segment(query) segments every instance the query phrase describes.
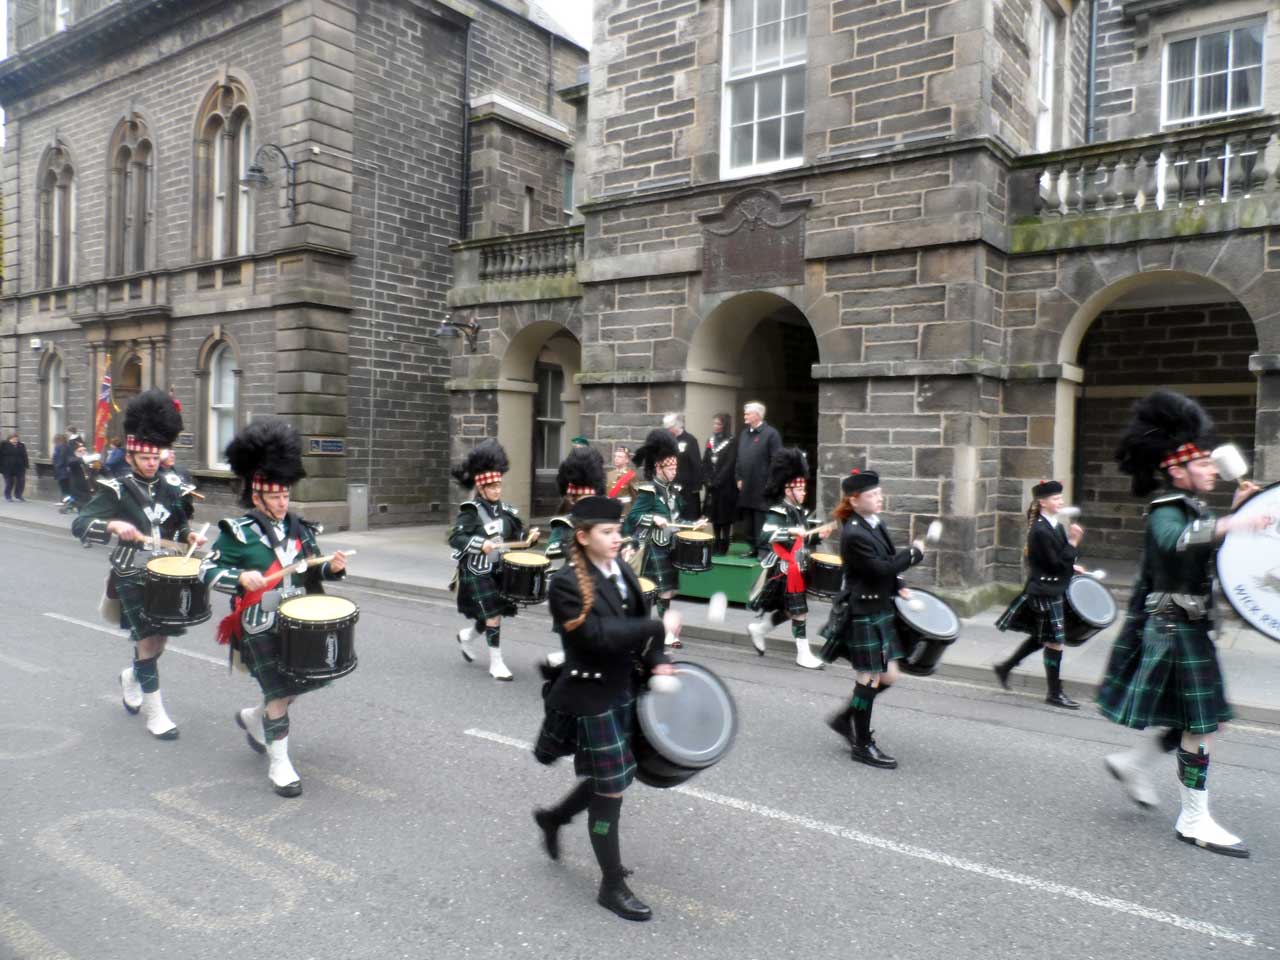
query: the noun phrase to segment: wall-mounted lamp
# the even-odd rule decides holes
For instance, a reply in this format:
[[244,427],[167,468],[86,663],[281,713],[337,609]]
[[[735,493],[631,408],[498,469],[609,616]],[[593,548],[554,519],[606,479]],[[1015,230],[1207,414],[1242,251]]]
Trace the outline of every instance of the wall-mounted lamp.
[[436,339],[445,339],[465,337],[470,352],[475,353],[477,349],[477,344],[480,327],[477,321],[472,319],[465,322],[447,319],[441,321],[435,333]]
[[286,207],[288,211],[288,219],[291,224],[296,222],[296,176],[297,164],[289,159],[281,147],[273,143],[260,145],[255,154],[254,160],[242,176],[240,181],[241,185],[256,188],[270,186],[270,180],[265,171],[263,164],[266,155],[274,151],[286,172]]

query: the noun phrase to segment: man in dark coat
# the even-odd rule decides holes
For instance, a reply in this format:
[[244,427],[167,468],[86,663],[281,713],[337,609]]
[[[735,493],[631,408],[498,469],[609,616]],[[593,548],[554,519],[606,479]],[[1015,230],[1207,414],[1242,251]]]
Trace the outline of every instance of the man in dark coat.
[[679,519],[691,522],[701,519],[701,497],[702,475],[701,450],[697,439],[684,429],[684,417],[679,414],[669,414],[663,418],[663,426],[676,440],[678,452],[678,463],[675,484],[680,489],[680,506]]
[[25,488],[25,474],[30,465],[25,445],[21,442],[17,433],[12,433],[0,448],[0,471],[4,478],[4,492],[6,501],[16,500],[24,501],[23,493]]
[[779,433],[763,421],[767,410],[762,403],[750,402],[744,406],[744,428],[738,439],[736,470],[739,510],[749,525],[749,538],[752,552],[757,555],[769,545],[762,532],[769,506],[765,491],[768,479],[770,463],[774,454],[783,447]]

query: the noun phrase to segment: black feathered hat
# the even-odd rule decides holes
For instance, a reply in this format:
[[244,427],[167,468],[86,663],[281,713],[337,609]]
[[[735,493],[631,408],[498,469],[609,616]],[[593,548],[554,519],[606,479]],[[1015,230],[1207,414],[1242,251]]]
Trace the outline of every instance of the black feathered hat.
[[623,509],[622,503],[617,499],[605,496],[590,495],[583,498],[573,505],[570,516],[575,525],[580,525],[600,523],[617,523],[621,520]]
[[1031,492],[1033,497],[1037,499],[1048,497],[1063,493],[1064,488],[1061,482],[1054,480],[1041,480],[1038,484],[1034,485]]
[[558,489],[562,497],[573,497],[594,494],[603,495],[605,491],[605,469],[601,455],[592,448],[578,446],[573,449],[560,465],[556,480]]
[[181,414],[171,398],[166,392],[153,388],[136,395],[126,406],[124,417],[124,428],[126,436],[126,451],[130,453],[160,453],[164,448],[171,447],[184,426]]
[[654,478],[656,465],[663,461],[679,457],[679,450],[675,439],[666,429],[654,429],[647,436],[644,443],[634,451],[632,458],[634,464],[643,468],[645,477],[650,480]]
[[227,446],[224,455],[233,472],[243,481],[240,499],[244,506],[252,506],[252,493],[287,492],[291,486],[307,476],[302,461],[302,438],[296,429],[282,417],[270,416],[256,419],[239,431]]
[[782,497],[786,488],[797,482],[807,482],[809,470],[806,455],[800,448],[783,448],[774,453],[770,461],[768,478],[765,487],[765,495],[768,500],[776,500]]
[[509,470],[509,459],[504,449],[496,440],[488,439],[472,448],[466,455],[461,463],[453,468],[451,472],[459,486],[466,490],[497,481]]
[[858,494],[880,485],[880,479],[877,472],[868,470],[862,472],[854,468],[851,473],[843,478],[841,482],[842,493],[847,496]]
[[1121,471],[1132,476],[1131,487],[1135,496],[1146,496],[1160,486],[1159,472],[1173,466],[1208,457],[1214,444],[1212,418],[1195,400],[1173,391],[1159,390],[1136,402],[1133,407],[1129,426],[1116,451],[1115,457]]

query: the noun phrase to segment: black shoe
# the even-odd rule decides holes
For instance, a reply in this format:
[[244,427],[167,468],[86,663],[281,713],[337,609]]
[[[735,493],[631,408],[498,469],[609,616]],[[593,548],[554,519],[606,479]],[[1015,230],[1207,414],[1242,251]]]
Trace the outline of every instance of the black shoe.
[[598,903],[624,919],[635,921],[646,921],[652,918],[652,910],[635,896],[622,878],[615,881],[603,880],[597,898]]
[[302,794],[302,786],[299,780],[286,785],[273,785],[274,792],[281,797],[290,798],[296,798]]
[[1064,709],[1075,710],[1079,709],[1079,703],[1068,697],[1061,691],[1047,695],[1045,702],[1050,705]]
[[829,727],[848,742],[851,748],[854,744],[854,732],[852,726],[852,712],[849,708],[829,716],[826,722]]
[[541,808],[535,808],[533,815],[534,820],[543,833],[543,842],[547,855],[554,861],[559,859],[560,851],[558,837],[558,832],[562,824],[555,817],[553,811]]
[[851,756],[854,760],[874,767],[886,769],[895,769],[898,765],[896,759],[880,750],[873,739],[869,739],[865,744],[853,744],[851,752]]
[[1011,669],[1004,664],[997,664],[992,668],[1002,688],[1009,691],[1011,688],[1008,680]]

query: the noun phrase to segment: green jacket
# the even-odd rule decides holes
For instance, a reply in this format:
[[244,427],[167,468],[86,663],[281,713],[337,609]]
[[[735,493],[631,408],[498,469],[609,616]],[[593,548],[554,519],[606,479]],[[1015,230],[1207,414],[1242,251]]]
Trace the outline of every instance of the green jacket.
[[1214,534],[1216,517],[1208,512],[1204,504],[1182,492],[1174,490],[1166,492],[1151,502],[1147,518],[1144,561],[1140,584],[1146,592],[1163,593],[1179,593],[1206,596],[1212,594],[1212,562],[1216,545]]
[[[74,520],[71,527],[72,534],[86,544],[108,544],[113,537],[107,530],[110,521],[119,520],[129,522],[146,536],[185,543],[190,532],[188,516],[182,501],[180,485],[166,479],[159,473],[149,481],[132,473],[122,478],[99,477],[95,494]],[[141,572],[142,564],[135,564],[135,555],[141,552],[148,557],[140,544],[121,542],[111,554],[112,569],[119,575],[127,577]]]
[[674,486],[668,486],[655,481],[648,481],[638,485],[635,499],[623,524],[622,533],[642,543],[650,541],[659,546],[668,546],[675,531],[669,526],[662,528],[655,527],[654,518],[661,517],[672,522],[678,514],[679,500]]
[[568,517],[558,516],[551,518],[549,525],[549,533],[544,555],[551,560],[562,558],[566,556],[569,543],[572,538],[573,524]]

